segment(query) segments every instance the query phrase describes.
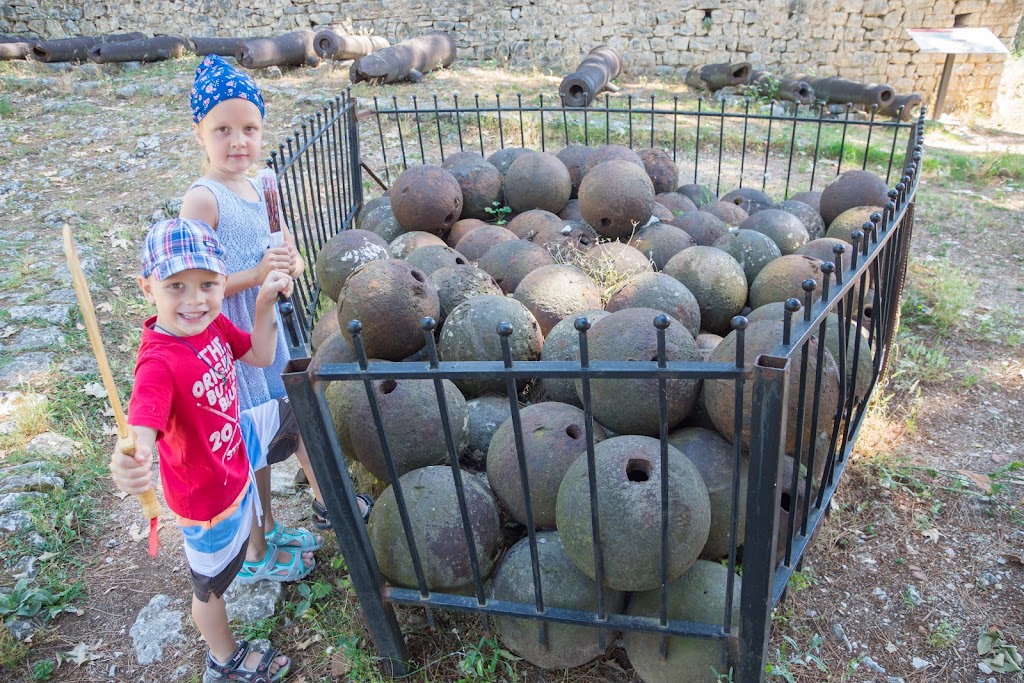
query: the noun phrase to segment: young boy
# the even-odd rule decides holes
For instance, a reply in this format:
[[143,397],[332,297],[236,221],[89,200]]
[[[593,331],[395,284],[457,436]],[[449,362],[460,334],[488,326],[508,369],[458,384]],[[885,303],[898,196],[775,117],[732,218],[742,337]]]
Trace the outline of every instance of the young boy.
[[110,465],[114,481],[125,493],[140,494],[152,486],[151,464],[155,445],[159,447],[159,466],[165,499],[183,533],[193,589],[192,615],[209,648],[207,670],[214,678],[275,683],[285,677],[291,660],[274,650],[251,653],[247,641],[235,641],[229,629],[223,595],[244,564],[251,580],[297,581],[310,573],[314,565],[311,551],[320,545],[307,531],[295,545],[268,545],[254,517],[261,508],[252,473],[267,465],[267,452],[284,452],[275,445],[296,435],[289,403],[273,401],[239,415],[234,360],[264,368],[273,362],[277,337],[274,306],[278,293],[290,294],[293,282],[286,272],[272,271],[261,286],[256,303],[255,323],[251,335],[236,328],[221,312],[227,273],[222,249],[214,232],[202,221],[178,219],[155,224],[144,240],[139,284],[147,301],[156,307],[157,315],[146,321],[138,354],[128,420],[135,434],[134,455],[129,442],[119,442]]

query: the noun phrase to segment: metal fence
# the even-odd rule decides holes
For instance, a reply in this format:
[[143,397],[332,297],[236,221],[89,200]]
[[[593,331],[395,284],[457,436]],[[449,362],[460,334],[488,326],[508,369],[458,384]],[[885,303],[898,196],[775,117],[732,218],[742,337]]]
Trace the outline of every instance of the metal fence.
[[[834,262],[823,264],[823,286],[806,280],[803,300],[788,299],[780,338],[773,351],[745,359],[746,317],[733,319],[737,354],[728,362],[681,362],[666,359],[667,315],[650,321],[659,352],[651,362],[591,361],[588,354],[589,320],[578,319],[579,362],[512,361],[507,322],[496,326],[503,357],[477,361],[441,362],[437,354],[435,321],[422,323],[426,361],[395,363],[370,362],[363,350],[358,320],[348,324],[359,362],[311,367],[298,348],[284,378],[349,571],[383,667],[395,676],[407,673],[409,654],[392,605],[455,609],[487,617],[504,615],[537,620],[539,642],[545,643],[550,623],[582,624],[611,632],[642,631],[660,634],[663,655],[674,645],[669,636],[711,639],[732,645],[735,681],[763,681],[772,611],[824,517],[850,456],[872,395],[884,373],[896,331],[913,221],[925,118],[908,123],[856,117],[849,107],[834,116],[819,108],[782,108],[774,103],[698,103],[694,109],[626,101],[627,107],[613,107],[619,99],[588,110],[566,109],[542,99],[536,105],[494,97],[494,104],[432,101],[429,107],[374,100],[374,107],[357,118],[353,99],[346,95],[324,107],[271,160],[281,179],[285,213],[309,264],[297,292],[302,326],[311,324],[319,294],[311,266],[325,238],[350,226],[362,200],[364,183],[391,184],[399,171],[414,163],[438,163],[453,151],[469,149],[484,154],[510,145],[542,150],[571,143],[662,147],[673,154],[682,176],[720,189],[753,185],[785,198],[795,190],[819,189],[850,166],[876,170],[892,188],[886,206],[853,235],[852,255],[837,247]],[[667,472],[667,400],[671,380],[727,381],[733,385],[735,417],[730,439],[734,445],[733,498],[725,608],[717,624],[672,620],[668,613],[668,478],[661,479],[661,602],[659,616],[640,617],[608,609],[597,589],[595,610],[564,609],[546,604],[541,590],[535,529],[527,527],[534,581],[532,602],[512,602],[490,598],[475,546],[460,466],[441,380],[498,379],[506,386],[527,515],[532,515],[517,382],[549,378],[577,378],[583,405],[597,586],[602,584],[602,548],[596,488],[594,422],[590,389],[593,380],[646,379],[658,390],[661,472]],[[473,576],[471,595],[432,591],[427,585],[404,494],[375,393],[380,381],[428,380],[434,386]],[[386,462],[417,580],[408,586],[390,585],[383,577],[358,508],[354,490],[324,392],[328,382],[361,382],[374,423],[359,428],[375,430]],[[825,402],[825,333],[838,324],[838,400]],[[804,435],[806,425],[826,424],[825,438],[798,439],[787,449],[787,434]],[[740,500],[741,461],[749,461],[745,500]],[[745,530],[739,531],[738,510],[745,510]],[[868,359],[867,375],[855,370]]]

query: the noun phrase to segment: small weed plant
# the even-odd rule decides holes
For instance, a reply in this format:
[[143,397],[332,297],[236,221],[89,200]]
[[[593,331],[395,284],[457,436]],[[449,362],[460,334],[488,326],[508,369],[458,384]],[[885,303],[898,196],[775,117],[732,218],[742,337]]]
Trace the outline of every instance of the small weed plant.
[[953,624],[944,618],[936,625],[932,629],[926,640],[926,645],[931,648],[939,650],[945,650],[954,647],[957,643],[958,638],[961,630],[959,626]]
[[784,636],[784,641],[781,647],[777,649],[773,661],[767,662],[765,671],[769,678],[780,678],[788,683],[796,683],[797,676],[805,672],[822,680],[826,680],[829,671],[817,654],[825,640],[820,634],[814,634],[809,645],[805,650],[800,648],[796,640],[789,636]]
[[493,223],[500,226],[506,224],[509,215],[512,211],[511,207],[504,205],[497,201],[494,201],[490,207],[485,207],[484,209],[489,215],[493,216]]
[[520,658],[499,645],[496,635],[489,638],[482,638],[478,643],[467,648],[459,664],[459,671],[463,674],[458,683],[495,683],[499,681],[518,681],[518,676],[513,666]]
[[65,611],[74,612],[79,611],[70,603],[83,592],[81,585],[77,583],[63,590],[55,590],[51,588],[33,586],[29,580],[23,578],[18,581],[10,592],[0,592],[0,618],[34,618],[38,616],[49,619]]

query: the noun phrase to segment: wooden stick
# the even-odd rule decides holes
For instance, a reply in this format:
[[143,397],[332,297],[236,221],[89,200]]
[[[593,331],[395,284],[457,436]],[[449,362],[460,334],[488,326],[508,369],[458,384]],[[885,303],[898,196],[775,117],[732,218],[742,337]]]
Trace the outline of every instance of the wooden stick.
[[[132,444],[129,454],[134,452],[134,434],[129,428],[107,358],[98,326],[88,285],[77,254],[70,226],[66,223],[63,227],[63,238],[65,253],[75,291],[102,381],[113,410],[119,437],[123,440],[130,440]],[[154,489],[150,489],[136,496],[141,505],[144,517],[148,520],[155,520],[161,514],[161,506],[156,497]]]

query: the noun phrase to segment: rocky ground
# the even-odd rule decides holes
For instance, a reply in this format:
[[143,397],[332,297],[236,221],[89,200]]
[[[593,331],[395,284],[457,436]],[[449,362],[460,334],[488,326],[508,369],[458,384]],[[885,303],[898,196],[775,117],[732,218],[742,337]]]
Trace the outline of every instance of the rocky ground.
[[[121,499],[106,477],[104,464],[115,434],[64,263],[59,228],[72,225],[122,396],[127,396],[139,321],[147,312],[134,283],[138,243],[149,221],[174,214],[201,161],[187,122],[191,63],[182,62],[117,69],[0,63],[0,410],[0,613],[0,663],[5,680],[114,681],[198,680],[203,649],[187,612],[188,583],[173,524],[161,524],[162,555],[150,559],[135,502]],[[1020,681],[1020,674],[998,672],[1017,647],[1024,651],[1024,440],[1021,314],[1024,309],[1023,131],[1019,119],[951,118],[929,130],[928,149],[939,162],[925,168],[897,366],[869,418],[833,511],[775,616],[769,677],[795,681]],[[233,600],[240,627],[251,637],[269,637],[296,657],[294,680],[373,680],[379,677],[337,547],[329,542],[311,579],[286,589],[258,587]],[[471,620],[439,614],[437,630],[428,629],[417,611],[401,615],[419,665],[416,680],[631,680],[627,659],[616,647],[604,661],[553,677],[514,661]],[[271,143],[282,138],[310,111],[341,87],[346,70],[315,70],[259,74],[267,96]],[[430,76],[429,86],[442,92],[553,91],[558,79],[539,73],[455,69]],[[274,483],[283,520],[307,523],[308,495],[283,471]],[[681,84],[625,84],[635,94],[684,92]],[[1010,83],[1002,111],[1020,104],[1020,88]],[[407,85],[381,94],[419,92]],[[991,163],[992,151],[1011,162]],[[358,96],[378,94],[361,85]]]

